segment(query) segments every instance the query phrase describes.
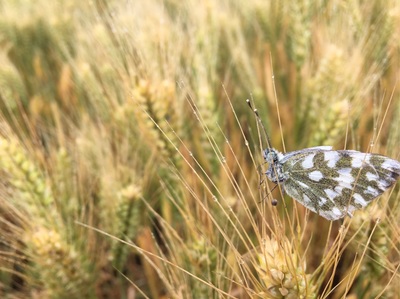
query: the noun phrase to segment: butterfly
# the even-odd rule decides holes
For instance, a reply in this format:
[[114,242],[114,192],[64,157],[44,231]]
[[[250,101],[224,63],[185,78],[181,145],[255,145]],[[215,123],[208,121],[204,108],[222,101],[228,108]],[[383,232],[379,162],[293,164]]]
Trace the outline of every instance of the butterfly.
[[[400,162],[378,154],[366,153],[353,150],[332,150],[332,146],[318,146],[286,153],[282,153],[273,148],[269,147],[263,151],[263,157],[269,166],[265,174],[270,181],[281,186],[284,192],[307,208],[325,218],[332,221],[348,216],[352,216],[354,211],[364,208],[372,201],[396,183],[400,176]],[[270,141],[256,109],[254,109],[255,116],[264,130],[269,146]],[[247,100],[248,105],[252,108],[251,103]]]
[[353,150],[332,150],[332,146],[317,146],[283,154],[272,148],[267,148],[263,153],[264,159],[269,165],[266,175],[269,180],[276,184],[280,184],[284,192],[312,211],[329,220],[337,220],[347,215],[352,216],[353,212],[363,208],[393,185],[400,178],[400,162],[378,154],[366,153]]

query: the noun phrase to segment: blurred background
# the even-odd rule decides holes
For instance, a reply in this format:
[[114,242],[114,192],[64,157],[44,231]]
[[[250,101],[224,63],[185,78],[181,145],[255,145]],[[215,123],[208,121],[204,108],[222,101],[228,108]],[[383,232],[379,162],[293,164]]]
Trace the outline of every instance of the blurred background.
[[[244,1],[177,1],[173,0],[127,1],[56,1],[0,0],[0,298],[400,298],[400,189],[397,185],[364,210],[343,221],[330,222],[310,212],[267,184],[261,176],[263,165],[261,150],[266,147],[266,138],[245,100],[252,99],[276,149],[284,152],[320,145],[378,153],[400,160],[400,2],[396,0]],[[279,200],[276,207],[271,205],[272,198]]]

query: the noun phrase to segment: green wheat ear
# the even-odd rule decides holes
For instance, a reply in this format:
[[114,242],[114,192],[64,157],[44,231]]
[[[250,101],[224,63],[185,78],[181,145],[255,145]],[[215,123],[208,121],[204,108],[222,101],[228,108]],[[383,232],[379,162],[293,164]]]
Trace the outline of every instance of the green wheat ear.
[[[187,266],[190,270],[191,273],[200,278],[201,278],[214,285],[218,285],[217,276],[218,278],[218,254],[217,249],[210,244],[206,242],[203,237],[199,237],[199,238],[192,242],[188,244],[186,249],[185,255]],[[190,279],[190,290],[188,290],[193,296],[193,298],[208,298],[213,295],[215,291],[211,288],[202,282],[195,279]]]
[[66,296],[72,296],[88,294],[92,291],[89,286],[90,276],[88,270],[88,259],[84,256],[71,245],[65,242],[65,237],[61,236],[56,230],[42,226],[26,232],[24,240],[27,245],[27,251],[29,257],[33,263],[32,268],[33,275],[37,276],[37,280],[33,281],[34,287],[38,289],[42,297],[51,298],[66,298]]
[[257,271],[264,289],[257,294],[266,298],[303,298],[307,299],[316,298],[316,291],[311,281],[310,275],[306,274],[305,262],[300,261],[296,252],[290,243],[285,237],[279,240],[272,238],[265,238],[259,253],[257,255],[258,264],[254,265]]
[[[143,219],[141,209],[144,207],[141,203],[142,189],[140,184],[133,183],[128,186],[119,192],[118,200],[115,219],[116,221],[114,236],[122,240],[129,238],[134,238]],[[112,259],[115,267],[122,270],[129,252],[130,251],[130,247],[123,243],[114,241],[112,252]]]
[[[343,136],[349,116],[350,102],[352,98],[351,91],[347,86],[349,80],[346,76],[346,71],[347,65],[341,49],[331,46],[322,60],[314,76],[308,80],[306,94],[307,101],[302,107],[302,112],[306,121],[305,126],[310,127],[311,135],[310,146],[329,145],[333,145]],[[312,128],[310,124],[315,124]]]
[[[386,215],[385,211],[377,204],[365,210],[359,212],[352,218],[349,226],[349,230],[346,236],[350,243],[347,249],[348,253],[346,255],[356,256],[359,253],[365,251],[365,255],[360,262],[361,266],[356,279],[362,279],[366,281],[364,285],[364,292],[374,297],[378,296],[383,291],[387,295],[396,293],[393,288],[395,284],[388,286],[386,279],[381,279],[388,270],[395,271],[390,261],[392,245],[390,240],[393,238],[393,232],[390,224],[391,220]],[[374,220],[371,222],[371,214],[374,214]],[[369,282],[374,281],[374,283]]]
[[348,120],[349,110],[349,104],[347,100],[343,100],[332,104],[332,105],[329,109],[325,115],[325,118],[321,119],[312,137],[311,146],[324,145],[330,145],[335,144],[338,140],[342,138]]
[[50,187],[41,172],[18,141],[15,138],[11,137],[10,138],[0,137],[0,167],[7,174],[7,179],[16,191],[16,197],[14,198],[15,204],[37,219],[51,219],[50,214],[55,211],[51,207],[54,203],[54,199],[52,195]]
[[[161,177],[165,187],[171,190],[177,200],[182,200],[179,195],[180,189],[177,184],[176,176],[171,171],[171,164],[177,169],[181,169],[182,161],[179,151],[179,144],[178,137],[181,132],[181,126],[178,113],[178,102],[175,95],[175,85],[171,81],[167,80],[161,82],[145,80],[140,80],[133,91],[132,96],[133,105],[136,105],[136,117],[143,142],[147,144],[149,151],[155,154],[151,158],[157,160],[157,174]],[[166,196],[161,196],[161,208],[163,217],[170,222],[174,219],[175,215],[171,202]]]
[[44,175],[25,149],[10,132],[0,138],[0,167],[5,175],[4,177],[14,191],[8,200],[21,210],[22,229],[20,233],[22,237],[22,241],[26,247],[22,249],[30,266],[22,269],[31,275],[27,282],[33,289],[50,298],[60,298],[66,294],[80,294],[90,290],[86,287],[90,278],[88,263],[88,259],[71,244],[66,241],[67,231],[62,223],[60,214],[56,209],[54,200],[49,183]]
[[[218,156],[216,153],[215,147],[220,146],[221,139],[217,124],[218,122],[218,117],[216,113],[216,108],[215,106],[216,102],[213,94],[209,86],[205,86],[199,89],[199,98],[197,106],[198,110],[198,115],[201,116],[201,124],[203,127],[199,134],[200,144],[200,148],[199,153],[201,161],[205,161],[207,166],[207,170],[210,169],[213,174],[217,174],[219,167],[219,161]],[[205,159],[201,159],[203,155]]]
[[290,58],[295,64],[298,69],[300,69],[308,57],[311,39],[311,12],[310,7],[311,1],[307,0],[302,0],[300,1],[294,1],[290,2],[288,9],[288,17],[291,21],[289,25],[287,41],[287,51]]

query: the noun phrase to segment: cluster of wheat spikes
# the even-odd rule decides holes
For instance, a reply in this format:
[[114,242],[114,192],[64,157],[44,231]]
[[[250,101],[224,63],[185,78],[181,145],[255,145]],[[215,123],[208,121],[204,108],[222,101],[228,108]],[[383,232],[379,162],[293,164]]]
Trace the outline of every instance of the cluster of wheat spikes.
[[320,144],[379,153],[400,160],[400,2],[396,0],[264,1],[260,0],[238,1],[218,0],[82,1],[8,0],[0,3],[0,298],[395,298],[400,298],[400,189],[398,184],[366,209],[343,221],[330,222],[306,210],[265,181],[258,175],[264,167],[260,150],[266,146],[264,134],[244,100],[250,98],[257,108],[275,147],[286,152]]

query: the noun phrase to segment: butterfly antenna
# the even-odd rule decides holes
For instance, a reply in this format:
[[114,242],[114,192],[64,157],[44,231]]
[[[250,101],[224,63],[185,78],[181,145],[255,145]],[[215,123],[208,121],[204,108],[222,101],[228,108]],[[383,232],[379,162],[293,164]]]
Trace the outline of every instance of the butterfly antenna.
[[[252,104],[250,100],[248,98],[246,101],[249,106],[252,110],[256,118],[256,119],[262,128],[264,134],[267,142],[267,148],[271,149],[271,142],[269,136],[265,127],[258,113],[258,111],[255,107],[254,109]],[[273,190],[279,185],[277,183],[268,194],[261,200],[263,200],[271,194],[272,194]],[[272,199],[271,202],[272,205],[275,206],[279,203],[278,202],[276,199]],[[275,169],[274,167],[274,171],[276,171]]]
[[253,108],[253,105],[252,105],[250,100],[248,98],[246,101],[249,106],[252,110],[256,118],[256,119],[260,125],[262,129],[264,134],[267,141],[267,147],[270,148],[271,148],[271,141],[268,134],[266,129],[258,113],[258,110],[255,108]]

